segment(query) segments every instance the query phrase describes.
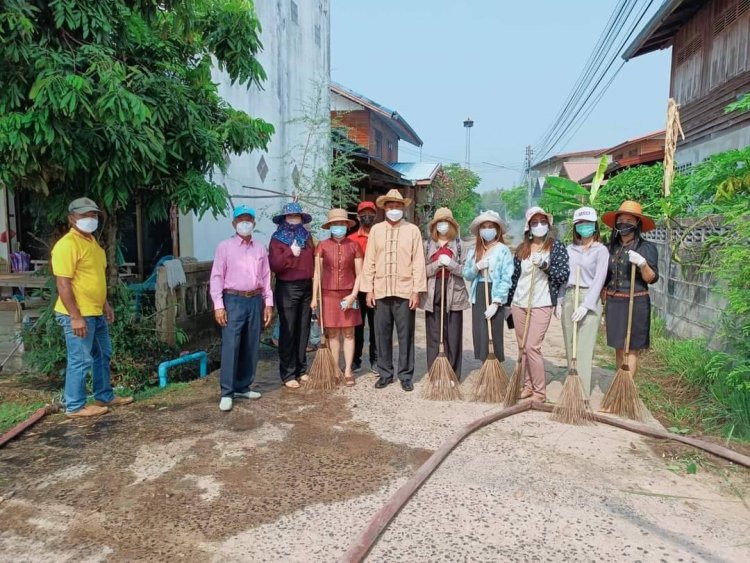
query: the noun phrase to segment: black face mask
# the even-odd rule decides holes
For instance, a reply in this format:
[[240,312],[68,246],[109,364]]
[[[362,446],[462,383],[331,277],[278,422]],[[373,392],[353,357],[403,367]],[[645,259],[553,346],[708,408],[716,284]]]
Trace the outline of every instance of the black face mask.
[[373,225],[375,221],[375,216],[373,215],[364,215],[359,217],[359,221],[362,226],[368,227]]
[[633,233],[636,229],[638,225],[635,225],[623,222],[619,222],[615,224],[615,229],[619,235],[627,235]]

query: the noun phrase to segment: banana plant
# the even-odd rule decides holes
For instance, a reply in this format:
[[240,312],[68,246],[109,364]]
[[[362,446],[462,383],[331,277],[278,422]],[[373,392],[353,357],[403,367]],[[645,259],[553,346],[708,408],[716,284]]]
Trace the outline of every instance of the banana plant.
[[575,209],[584,206],[593,206],[600,188],[603,182],[604,176],[609,163],[609,157],[606,155],[601,158],[591,185],[588,189],[580,184],[567,178],[557,177],[548,177],[545,182],[545,186],[539,203],[545,210],[553,215],[556,220],[563,220],[569,217]]

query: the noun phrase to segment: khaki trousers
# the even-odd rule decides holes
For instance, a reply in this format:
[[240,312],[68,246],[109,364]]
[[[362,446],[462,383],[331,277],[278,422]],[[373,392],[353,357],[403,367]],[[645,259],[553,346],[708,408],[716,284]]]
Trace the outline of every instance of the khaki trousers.
[[[589,311],[584,318],[578,325],[576,366],[587,398],[591,392],[591,379],[593,356],[602,313],[601,303],[597,301],[597,311]],[[575,310],[574,297],[574,288],[568,288],[562,306],[561,321],[569,370],[571,362],[572,354],[573,324],[571,317]],[[588,289],[583,287],[579,291],[579,304],[583,302]]]
[[[524,389],[532,391],[538,398],[546,397],[546,383],[544,361],[541,351],[541,347],[553,313],[553,307],[552,306],[531,308],[529,329],[525,345],[526,361],[524,380]],[[521,348],[526,318],[526,309],[521,307],[513,306],[511,308],[519,349],[519,362],[521,358]]]

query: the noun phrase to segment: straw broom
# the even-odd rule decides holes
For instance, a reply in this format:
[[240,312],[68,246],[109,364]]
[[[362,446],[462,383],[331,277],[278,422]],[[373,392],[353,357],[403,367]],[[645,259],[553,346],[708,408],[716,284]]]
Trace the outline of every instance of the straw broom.
[[526,355],[525,348],[530,322],[533,292],[534,291],[536,270],[534,266],[532,267],[528,303],[526,314],[522,339],[519,352],[519,357],[515,368],[510,380],[504,402],[505,407],[509,407],[514,405],[518,402],[521,392],[525,376],[526,362]]
[[[552,419],[563,423],[579,425],[593,423],[593,414],[583,388],[581,379],[577,370],[577,343],[578,321],[573,321],[572,349],[570,367],[558,402],[552,411]],[[574,310],[578,310],[579,304],[580,272],[580,266],[576,267],[576,283],[574,297]]]
[[602,402],[601,411],[607,413],[615,414],[627,418],[640,421],[644,418],[638,392],[629,367],[629,357],[634,299],[634,291],[636,266],[632,264],[631,269],[630,289],[627,325],[623,362],[617,371],[614,379]]
[[[485,361],[482,366],[473,391],[473,400],[478,402],[499,403],[503,401],[508,389],[509,378],[502,365],[496,356],[491,319],[487,319],[489,353]],[[489,295],[487,269],[484,273],[485,304],[489,308]]]
[[323,315],[322,284],[320,278],[322,274],[321,259],[319,256],[316,260],[318,283],[319,318],[321,333],[321,337],[320,344],[317,350],[311,367],[308,373],[309,379],[306,387],[315,390],[331,390],[336,388],[342,378],[342,374],[338,364],[338,358],[334,358],[332,352],[328,346]]
[[439,353],[428,372],[428,380],[423,393],[424,398],[430,400],[444,401],[461,399],[462,395],[457,377],[444,351],[444,329],[445,307],[445,278],[441,277],[440,331]]

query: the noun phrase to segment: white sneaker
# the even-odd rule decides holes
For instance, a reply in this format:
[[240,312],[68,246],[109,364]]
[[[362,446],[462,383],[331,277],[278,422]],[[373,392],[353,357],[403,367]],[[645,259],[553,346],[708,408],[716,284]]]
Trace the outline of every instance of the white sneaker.
[[261,393],[254,391],[250,390],[244,393],[240,393],[234,392],[234,399],[251,399],[256,400],[261,398]]
[[232,408],[233,401],[232,397],[221,397],[220,403],[219,406],[220,411],[222,411],[226,412],[231,410]]

